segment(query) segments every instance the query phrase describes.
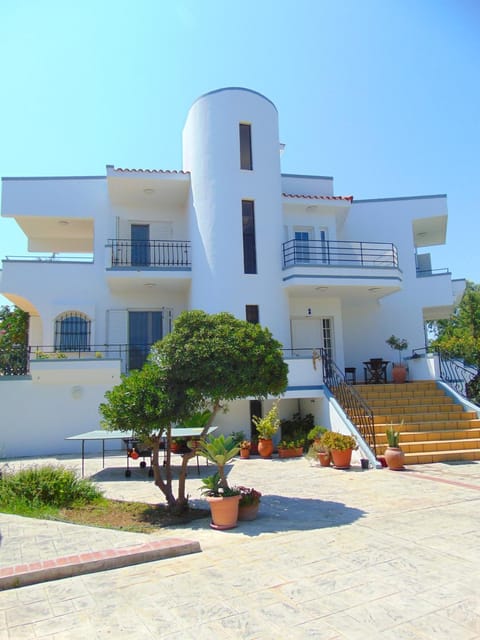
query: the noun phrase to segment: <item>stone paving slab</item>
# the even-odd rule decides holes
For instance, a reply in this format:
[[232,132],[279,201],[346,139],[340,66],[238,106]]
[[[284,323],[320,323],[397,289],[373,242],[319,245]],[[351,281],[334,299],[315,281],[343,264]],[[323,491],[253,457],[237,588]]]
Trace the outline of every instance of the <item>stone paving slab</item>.
[[[480,463],[414,466],[404,473],[381,470],[362,471],[356,466],[346,472],[310,464],[304,459],[286,461],[253,459],[245,461],[236,460],[230,469],[230,483],[256,487],[264,494],[258,519],[224,532],[210,530],[208,518],[168,529],[168,537],[198,541],[203,552],[38,584],[0,592],[0,640],[47,638],[53,640],[120,638],[129,635],[174,640],[223,638],[249,640],[324,638],[328,640],[394,639],[427,640],[480,640],[480,534],[478,524],[480,501]],[[84,548],[120,548],[162,538],[162,532],[150,536],[66,525],[60,530],[57,523],[32,524],[2,514],[0,528],[4,537],[0,550],[0,560],[14,551],[25,558],[71,548],[72,543]],[[110,497],[159,503],[158,490],[137,469],[127,481],[113,457],[102,471],[100,459],[87,460],[88,473]],[[186,490],[198,501],[201,476],[212,471],[201,466],[200,477],[193,467]]]

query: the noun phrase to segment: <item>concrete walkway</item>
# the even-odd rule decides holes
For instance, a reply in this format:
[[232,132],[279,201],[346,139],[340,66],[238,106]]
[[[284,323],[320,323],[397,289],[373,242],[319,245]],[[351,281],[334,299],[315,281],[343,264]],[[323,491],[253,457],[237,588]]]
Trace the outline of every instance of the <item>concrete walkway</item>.
[[[256,487],[264,494],[258,519],[224,532],[211,530],[207,519],[150,535],[136,534],[27,519],[0,514],[0,570],[16,564],[44,561],[77,554],[107,552],[114,556],[152,542],[161,547],[173,539],[193,545],[189,554],[0,591],[0,639],[47,638],[57,640],[136,637],[168,638],[173,640],[302,638],[341,639],[480,639],[480,463],[442,464],[411,467],[403,473],[386,470],[361,471],[356,465],[349,472],[321,467],[304,460],[236,460],[230,471],[230,483]],[[86,459],[86,474],[98,483],[108,497],[158,503],[162,497],[143,470],[135,468],[130,479],[124,477],[124,458],[111,455],[102,471],[101,456]],[[192,465],[188,482],[188,492],[200,504],[198,471]],[[76,456],[35,462],[54,462],[79,470],[81,462]],[[32,460],[8,461],[11,468],[32,464]],[[201,475],[207,475],[214,469],[201,466]]]

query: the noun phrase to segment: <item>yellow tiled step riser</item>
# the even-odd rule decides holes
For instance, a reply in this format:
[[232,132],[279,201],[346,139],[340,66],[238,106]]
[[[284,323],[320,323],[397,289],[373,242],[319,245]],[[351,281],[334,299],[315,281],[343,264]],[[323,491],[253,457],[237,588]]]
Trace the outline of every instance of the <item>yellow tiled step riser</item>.
[[455,407],[457,406],[451,399],[444,396],[445,397],[422,399],[417,398],[419,397],[413,397],[406,399],[397,399],[393,400],[384,398],[373,399],[368,399],[368,405],[374,410],[385,406],[392,407],[414,407],[418,406],[425,407],[442,407],[446,406]]
[[393,415],[410,416],[427,414],[429,415],[436,414],[455,419],[459,416],[463,418],[472,419],[477,417],[475,412],[468,411],[463,411],[461,406],[454,407],[447,405],[438,405],[430,407],[416,405],[418,406],[402,407],[390,407],[386,406],[375,408],[371,406],[374,415],[385,415],[389,416]]
[[[451,430],[424,432],[400,432],[400,443],[408,443],[417,442],[450,440],[463,439],[480,439],[480,429]],[[387,443],[387,438],[385,432],[376,432],[375,436],[377,444],[386,445]]]
[[395,423],[391,422],[375,423],[374,427],[376,434],[381,434],[391,427],[402,433],[421,432],[442,432],[450,430],[453,431],[475,429],[480,426],[480,420],[476,420],[458,421],[457,420],[443,421],[429,421],[406,423],[401,424],[400,422]]
[[480,460],[480,449],[476,450],[467,450],[469,451],[460,450],[445,452],[436,452],[420,453],[406,454],[405,459],[405,465],[424,464],[453,461],[473,461]]
[[391,385],[387,384],[369,385],[358,385],[358,384],[353,387],[363,394],[377,394],[381,393],[388,394],[393,396],[413,394],[413,393],[426,394],[432,393],[434,394],[443,393],[443,390],[438,387],[434,384],[428,385],[415,385],[411,384],[407,385]]
[[[476,449],[480,450],[480,439],[463,440],[435,441],[412,443],[400,443],[401,448],[405,454],[410,453],[433,452],[440,451],[465,450]],[[378,449],[381,450],[382,446],[378,446],[378,442],[377,444]]]
[[399,424],[404,423],[409,424],[439,421],[446,421],[467,422],[477,419],[475,414],[469,415],[472,412],[454,413],[435,413],[404,414],[398,414],[380,415],[374,414],[374,424]]
[[453,403],[453,400],[441,393],[420,393],[400,394],[392,395],[384,393],[359,393],[366,401],[370,403],[382,401],[385,403],[395,402],[395,403],[415,400],[418,402],[448,402]]

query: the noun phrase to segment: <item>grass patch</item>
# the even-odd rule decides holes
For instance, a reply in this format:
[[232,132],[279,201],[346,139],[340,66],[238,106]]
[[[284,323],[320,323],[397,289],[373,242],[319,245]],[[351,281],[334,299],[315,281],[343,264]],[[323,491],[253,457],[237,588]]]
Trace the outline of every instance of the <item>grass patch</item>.
[[104,498],[92,481],[77,478],[74,472],[62,467],[45,466],[28,468],[14,473],[4,472],[0,479],[0,511],[28,517],[58,520],[77,524],[115,529],[134,532],[150,533],[164,527],[184,524],[209,515],[209,509],[189,509],[180,515],[173,514],[166,505],[153,505],[142,503],[118,501]]

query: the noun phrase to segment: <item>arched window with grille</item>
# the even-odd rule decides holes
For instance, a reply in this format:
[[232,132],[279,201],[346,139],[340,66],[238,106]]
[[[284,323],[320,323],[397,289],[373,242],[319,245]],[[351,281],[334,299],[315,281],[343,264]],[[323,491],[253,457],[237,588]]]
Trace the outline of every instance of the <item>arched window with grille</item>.
[[67,312],[58,317],[55,322],[55,351],[90,351],[90,346],[91,322],[85,314],[78,312]]

